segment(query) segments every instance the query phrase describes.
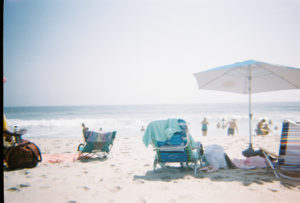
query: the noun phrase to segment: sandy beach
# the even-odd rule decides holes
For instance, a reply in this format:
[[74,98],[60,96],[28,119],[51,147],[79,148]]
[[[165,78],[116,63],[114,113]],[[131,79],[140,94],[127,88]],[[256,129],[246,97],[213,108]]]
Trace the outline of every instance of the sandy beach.
[[[249,148],[249,134],[262,134],[253,136],[251,144],[254,150],[264,149],[278,156],[281,131],[287,147],[283,148],[292,167],[285,167],[298,175],[300,140],[298,127],[292,128],[285,125],[285,121],[300,122],[300,0],[232,0],[228,1],[212,0],[92,0],[88,1],[78,0],[4,0],[2,4],[3,26],[3,83],[2,88],[3,134],[3,202],[8,203],[300,203],[300,181],[280,180],[266,164],[264,157],[259,156],[248,158],[241,153]],[[185,163],[157,164],[156,153],[151,145],[152,141],[164,149],[168,160],[176,160],[178,153],[185,162],[185,155],[172,150],[178,149],[189,155],[188,160],[196,162],[201,154],[186,152],[180,146],[199,147],[196,142],[200,142],[206,151],[206,161],[210,160],[210,165],[204,170]],[[89,143],[88,147],[78,147],[85,139],[108,150],[104,142],[116,137],[109,156],[80,159],[78,149],[93,148],[94,144]],[[43,159],[35,167],[11,170],[5,168],[23,164],[35,165],[35,161],[31,161],[30,143],[24,144],[21,139],[30,141],[39,147]],[[22,151],[5,149],[17,143],[24,147]],[[226,167],[214,170],[214,162]],[[171,144],[177,145],[170,150],[163,147]]]
[[[116,137],[113,148],[107,159],[96,158],[83,161],[74,160],[78,144],[82,142],[82,138],[59,138],[55,139],[37,138],[30,140],[40,147],[44,161],[34,168],[9,171],[4,171],[4,202],[73,202],[148,202],[171,202],[269,202],[300,202],[300,185],[288,185],[282,183],[273,175],[272,171],[264,168],[247,170],[243,169],[221,169],[214,173],[199,172],[195,177],[191,168],[180,169],[179,164],[173,164],[168,167],[160,169],[154,174],[153,170],[154,152],[151,147],[145,148],[141,137]],[[212,136],[202,137],[193,137],[205,146],[217,144],[222,146],[231,159],[245,159],[241,152],[248,147],[248,136],[229,137],[225,136]],[[277,154],[280,136],[273,135],[264,137],[253,137],[254,148],[261,146]],[[49,157],[56,155],[64,160],[58,163],[50,163]]]

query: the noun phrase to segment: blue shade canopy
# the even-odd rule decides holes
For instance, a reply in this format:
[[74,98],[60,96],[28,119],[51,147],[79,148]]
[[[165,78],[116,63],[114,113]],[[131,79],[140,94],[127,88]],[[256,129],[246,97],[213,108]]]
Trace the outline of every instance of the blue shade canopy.
[[284,66],[271,64],[253,60],[248,60],[246,61],[218,67],[194,74],[198,84],[199,89],[203,89],[232,92],[245,94],[290,89],[295,89],[300,88],[300,69]]

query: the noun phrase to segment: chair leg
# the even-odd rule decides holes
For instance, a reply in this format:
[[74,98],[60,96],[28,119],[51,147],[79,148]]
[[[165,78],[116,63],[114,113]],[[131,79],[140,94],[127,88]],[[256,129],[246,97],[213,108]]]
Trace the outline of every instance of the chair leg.
[[200,168],[203,167],[202,158],[199,159],[200,163]]
[[78,161],[81,157],[82,153],[83,152],[79,151],[77,159]]
[[268,164],[271,168],[274,174],[277,178],[280,178],[279,173],[278,175],[277,171],[273,165],[272,162],[269,157],[264,151],[263,153],[264,155]]
[[197,159],[194,163],[194,175],[196,176],[198,168],[198,163]]
[[157,158],[155,158],[153,167],[153,171],[156,172],[156,167],[158,163],[158,162]]

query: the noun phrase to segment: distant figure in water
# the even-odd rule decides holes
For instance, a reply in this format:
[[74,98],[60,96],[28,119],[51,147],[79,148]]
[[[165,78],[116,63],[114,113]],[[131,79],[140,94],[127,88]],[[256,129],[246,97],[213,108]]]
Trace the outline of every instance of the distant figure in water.
[[236,119],[233,119],[227,123],[226,126],[228,125],[227,135],[230,136],[234,136],[235,133],[235,129],[238,133],[237,123],[236,125]]
[[207,132],[209,123],[208,122],[205,116],[202,122],[201,121],[202,126],[202,130],[203,136],[207,136]]
[[143,125],[142,124],[141,131],[145,131],[145,129]]
[[226,126],[225,122],[225,119],[223,117],[222,120],[222,127],[224,130]]
[[220,122],[217,123],[217,128],[220,128],[221,126]]

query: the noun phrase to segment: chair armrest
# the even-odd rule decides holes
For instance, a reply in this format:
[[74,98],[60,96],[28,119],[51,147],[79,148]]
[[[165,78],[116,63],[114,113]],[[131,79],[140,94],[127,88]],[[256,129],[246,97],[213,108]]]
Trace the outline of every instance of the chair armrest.
[[279,156],[273,153],[268,151],[265,149],[261,147],[260,146],[260,150],[273,158],[274,158],[278,159],[279,157]]
[[162,150],[166,151],[175,150],[183,150],[187,147],[189,146],[190,141],[191,140],[187,139],[187,143],[183,146],[165,146],[157,147],[153,147],[153,150]]
[[192,148],[193,150],[197,150],[197,153],[202,156],[204,154],[203,145],[202,146],[201,142],[196,142],[196,147]]
[[200,142],[196,142],[196,147],[193,147],[193,149],[198,149],[202,148],[202,144]]

